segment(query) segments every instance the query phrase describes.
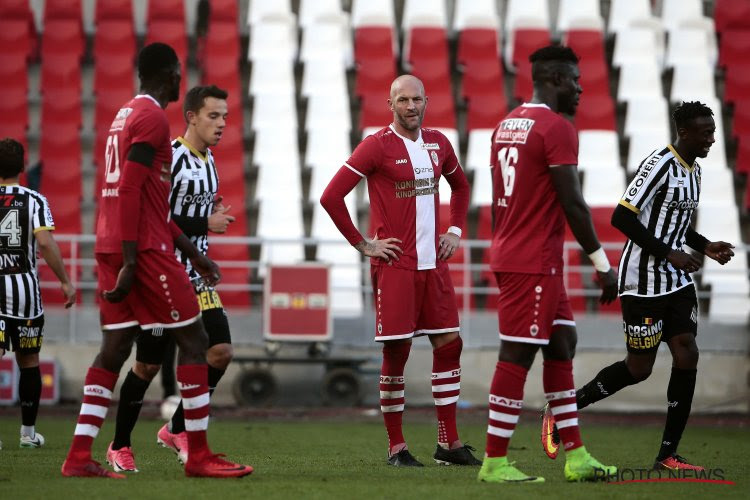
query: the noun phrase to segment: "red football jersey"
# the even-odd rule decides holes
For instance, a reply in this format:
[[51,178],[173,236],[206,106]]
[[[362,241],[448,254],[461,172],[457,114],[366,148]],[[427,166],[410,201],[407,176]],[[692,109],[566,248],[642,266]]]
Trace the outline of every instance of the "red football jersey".
[[557,274],[563,270],[563,246],[566,220],[551,180],[549,169],[561,165],[577,165],[578,141],[576,130],[571,123],[545,105],[526,103],[514,109],[499,124],[492,135],[491,164],[493,171],[493,201],[494,223],[490,262],[493,271],[539,274]]
[[[413,141],[396,133],[393,127],[389,126],[366,138],[355,149],[345,166],[362,177],[366,177],[369,191],[371,226],[379,239],[394,237],[400,239],[403,253],[393,265],[400,268],[421,270],[435,268],[440,226],[438,185],[441,175],[449,176],[461,169],[453,148],[447,138],[440,131],[422,128],[418,139]],[[353,245],[357,237],[346,235]],[[380,259],[371,259],[373,265],[381,264]]]
[[149,143],[155,150],[155,154],[148,177],[142,189],[138,241],[138,250],[154,249],[164,251],[171,251],[174,247],[172,236],[168,225],[170,210],[169,203],[171,160],[170,128],[166,113],[154,98],[148,95],[138,95],[120,109],[111,125],[105,151],[105,175],[99,203],[99,213],[96,230],[95,253],[121,253],[122,234],[119,220],[120,202],[118,193],[121,176],[121,169],[125,164],[131,145],[137,143]]

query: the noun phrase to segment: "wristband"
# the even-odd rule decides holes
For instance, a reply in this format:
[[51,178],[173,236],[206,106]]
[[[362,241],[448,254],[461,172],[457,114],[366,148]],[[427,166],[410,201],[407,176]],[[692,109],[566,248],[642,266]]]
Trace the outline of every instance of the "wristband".
[[447,231],[447,232],[455,235],[461,238],[462,234],[462,229],[456,226],[450,226]]
[[599,272],[605,273],[609,271],[611,267],[605,252],[601,247],[599,249],[587,255],[592,263],[595,269]]

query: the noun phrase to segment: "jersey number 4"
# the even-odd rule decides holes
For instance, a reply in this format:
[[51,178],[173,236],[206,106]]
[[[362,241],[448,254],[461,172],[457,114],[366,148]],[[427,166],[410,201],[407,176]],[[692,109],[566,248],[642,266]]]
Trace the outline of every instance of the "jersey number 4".
[[504,190],[504,197],[508,197],[512,195],[515,181],[515,166],[518,161],[518,149],[515,147],[504,147],[498,151],[498,162],[500,167],[503,180]]
[[0,236],[7,237],[7,246],[21,246],[21,238],[22,230],[19,224],[19,215],[18,210],[9,210],[0,222]]
[[120,174],[119,156],[118,137],[117,135],[110,135],[107,139],[105,150],[106,175],[105,180],[106,183],[115,183],[119,180]]

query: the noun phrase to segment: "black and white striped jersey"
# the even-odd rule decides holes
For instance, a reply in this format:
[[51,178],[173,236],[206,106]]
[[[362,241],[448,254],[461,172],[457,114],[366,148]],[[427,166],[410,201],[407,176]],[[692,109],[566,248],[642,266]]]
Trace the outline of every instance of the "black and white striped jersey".
[[[177,224],[203,254],[208,252],[208,217],[212,212],[214,204],[214,198],[218,190],[218,176],[211,151],[207,149],[205,154],[198,151],[186,142],[181,136],[172,142],[172,157],[170,202],[171,216]],[[200,275],[193,269],[188,259],[181,254],[180,250],[176,249],[177,258],[185,265],[191,281],[200,279]]]
[[[701,176],[701,167],[696,163],[689,167],[671,145],[656,151],[643,160],[619,203],[637,214],[638,219],[654,236],[672,249],[681,250],[685,242],[692,216],[699,203]],[[691,275],[675,268],[665,259],[656,258],[630,240],[625,244],[619,267],[619,295],[655,296],[668,294],[693,283]]]
[[16,184],[0,186],[0,314],[13,318],[32,319],[43,314],[43,309],[36,267],[36,258],[37,248],[35,234],[41,230],[54,230],[54,221],[46,198],[37,192]]

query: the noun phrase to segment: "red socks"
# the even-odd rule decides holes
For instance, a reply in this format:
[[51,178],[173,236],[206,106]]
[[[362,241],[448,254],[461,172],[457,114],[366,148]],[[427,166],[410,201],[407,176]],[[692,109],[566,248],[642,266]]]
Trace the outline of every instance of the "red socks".
[[560,436],[563,447],[567,452],[582,446],[578,423],[576,393],[574,386],[572,361],[545,360],[543,364],[543,387]]
[[489,420],[487,432],[486,457],[502,457],[507,455],[508,444],[516,426],[522,406],[523,392],[527,374],[527,370],[521,366],[506,362],[498,362],[491,385],[489,400]]
[[389,453],[393,453],[395,448],[405,446],[405,441],[402,431],[402,417],[404,409],[404,368],[410,352],[411,342],[405,342],[393,343],[387,342],[383,344],[383,358],[380,381],[380,404],[389,441]]
[[460,363],[460,357],[462,350],[462,339],[458,337],[451,342],[433,350],[432,391],[436,409],[438,424],[438,444],[448,449],[455,442],[459,440],[456,422],[456,408],[459,397],[461,372]]
[[207,375],[207,364],[195,365],[178,365],[176,376],[181,393],[184,412],[185,429],[187,433],[188,445],[188,460],[192,462],[194,458],[198,459],[204,454],[209,452],[206,435],[207,431],[209,414],[209,393]]
[[86,375],[83,389],[84,395],[73,439],[68,455],[69,459],[82,462],[91,460],[91,447],[105,419],[112,396],[112,392],[119,374],[100,368],[90,367]]

